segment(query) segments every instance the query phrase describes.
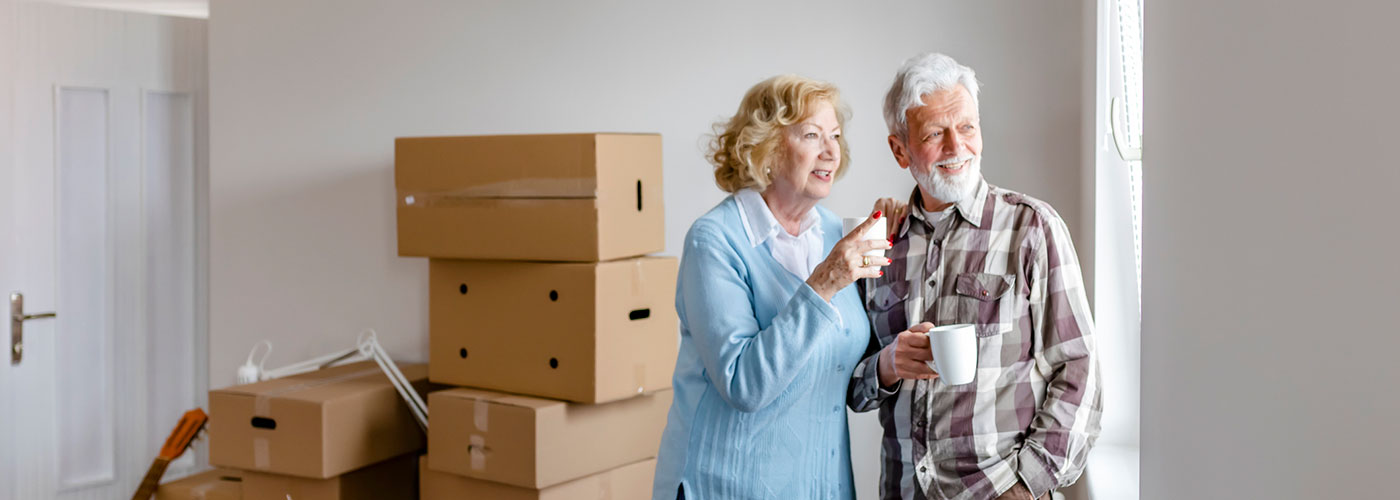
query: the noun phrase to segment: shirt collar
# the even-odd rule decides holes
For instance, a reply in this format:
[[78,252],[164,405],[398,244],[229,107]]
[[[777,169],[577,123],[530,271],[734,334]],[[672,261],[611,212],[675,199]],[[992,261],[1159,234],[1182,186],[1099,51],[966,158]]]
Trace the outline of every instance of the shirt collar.
[[[966,197],[954,204],[955,212],[974,226],[981,228],[983,213],[990,187],[984,178],[979,180],[974,196]],[[924,217],[922,213],[922,198],[920,188],[916,186],[910,196],[908,215],[899,232],[902,238],[907,232],[909,224],[915,219],[927,225],[928,221]],[[912,209],[918,206],[918,210]]]
[[[733,194],[740,208],[740,215],[743,222],[745,231],[752,245],[756,247],[778,234],[784,230],[758,191],[750,188],[744,188]],[[799,230],[799,236],[810,230],[815,230],[819,235],[823,233],[819,225],[820,216],[814,206],[804,217]]]
[[989,186],[984,179],[979,179],[977,187],[973,196],[964,198],[954,205],[963,218],[975,226],[980,228],[982,225],[982,219],[989,189]]

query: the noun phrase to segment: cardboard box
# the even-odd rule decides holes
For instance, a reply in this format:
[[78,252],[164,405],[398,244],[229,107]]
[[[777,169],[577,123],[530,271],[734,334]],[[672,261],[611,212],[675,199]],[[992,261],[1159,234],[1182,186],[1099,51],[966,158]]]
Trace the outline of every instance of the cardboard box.
[[586,405],[465,388],[430,393],[429,466],[436,471],[528,488],[541,489],[610,470],[656,456],[673,394],[669,390],[599,405]]
[[242,500],[242,472],[231,469],[213,469],[160,485],[154,496],[154,500]]
[[471,478],[435,471],[427,467],[428,459],[424,456],[420,461],[420,499],[425,500],[455,500],[464,498],[502,500],[568,500],[585,499],[608,500],[647,500],[651,498],[656,459],[649,459],[542,489],[525,488]]
[[[425,436],[389,380],[373,361],[364,361],[289,377],[211,391],[209,396],[210,414],[210,463],[219,466],[313,478],[330,478],[361,467],[420,450],[425,446]],[[426,391],[427,366],[420,364],[400,364],[401,372],[421,391]]]
[[359,469],[336,477],[324,479],[313,479],[258,472],[246,472],[244,479],[244,500],[413,500],[418,499],[417,452]]
[[430,260],[430,378],[437,383],[481,388],[586,403],[608,402],[670,387],[678,348],[678,319],[673,306],[678,264],[674,257],[647,257],[596,263],[551,263]]
[[661,137],[655,134],[562,134],[554,135],[524,135],[397,138],[395,147],[395,180],[397,195],[398,255],[447,258],[555,261],[599,261],[642,255],[664,250],[664,226]]

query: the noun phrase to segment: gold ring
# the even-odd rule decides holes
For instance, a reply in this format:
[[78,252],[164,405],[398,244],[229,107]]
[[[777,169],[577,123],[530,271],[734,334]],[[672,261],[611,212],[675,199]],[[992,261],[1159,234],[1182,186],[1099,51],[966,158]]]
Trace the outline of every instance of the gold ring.
[[866,267],[870,266],[870,259],[868,255],[867,256],[863,256],[863,261],[862,267]]

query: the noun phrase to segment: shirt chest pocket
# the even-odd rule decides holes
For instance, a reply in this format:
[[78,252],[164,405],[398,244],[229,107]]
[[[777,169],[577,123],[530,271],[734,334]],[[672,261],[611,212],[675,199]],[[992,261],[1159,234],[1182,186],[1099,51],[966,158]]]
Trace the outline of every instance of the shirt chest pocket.
[[873,327],[882,340],[907,328],[905,315],[906,307],[905,301],[908,296],[910,284],[906,281],[892,281],[879,284],[873,287],[867,295],[865,306]]
[[984,337],[1008,333],[1013,329],[1016,318],[1015,310],[1017,295],[1013,292],[1016,288],[1016,276],[986,273],[962,273],[957,276],[954,286],[957,300],[957,311],[958,321],[975,325],[978,337]]

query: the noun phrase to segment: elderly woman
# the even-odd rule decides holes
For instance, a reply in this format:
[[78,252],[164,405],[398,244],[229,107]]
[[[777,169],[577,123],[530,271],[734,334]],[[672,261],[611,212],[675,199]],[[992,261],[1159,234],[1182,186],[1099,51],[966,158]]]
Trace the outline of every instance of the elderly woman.
[[844,394],[852,371],[869,343],[869,324],[853,281],[880,276],[887,258],[862,256],[868,250],[889,248],[888,240],[858,240],[880,215],[878,211],[843,239],[841,220],[819,204],[846,169],[850,159],[841,133],[846,114],[834,85],[794,76],[779,76],[759,83],[748,91],[736,112],[714,139],[710,156],[719,188],[732,194],[691,225],[683,247],[676,303],[681,323],[681,340],[673,384],[675,396],[659,453],[652,499],[854,499]]

